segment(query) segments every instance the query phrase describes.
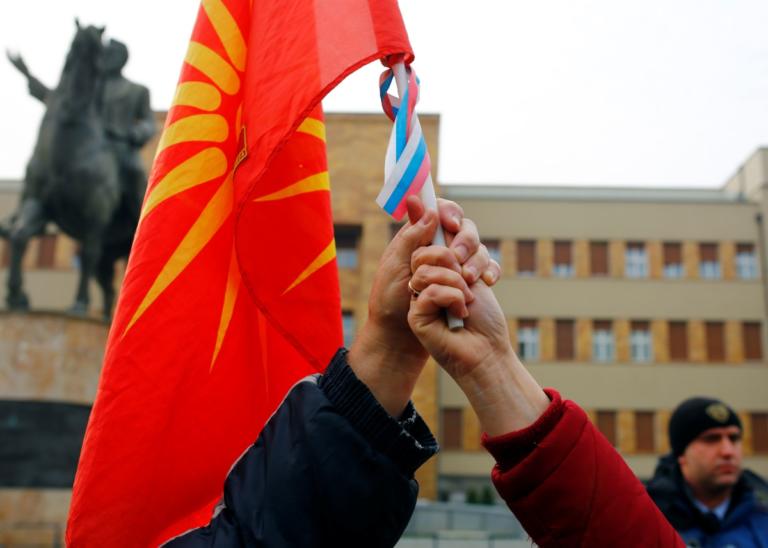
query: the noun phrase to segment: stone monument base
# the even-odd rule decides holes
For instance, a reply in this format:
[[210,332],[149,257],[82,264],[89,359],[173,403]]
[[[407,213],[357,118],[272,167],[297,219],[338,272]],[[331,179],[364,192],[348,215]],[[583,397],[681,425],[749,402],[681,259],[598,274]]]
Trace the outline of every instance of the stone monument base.
[[71,497],[71,488],[86,422],[95,395],[103,359],[108,326],[98,320],[78,318],[55,312],[36,312],[24,314],[0,312],[0,546],[63,546],[66,521]]

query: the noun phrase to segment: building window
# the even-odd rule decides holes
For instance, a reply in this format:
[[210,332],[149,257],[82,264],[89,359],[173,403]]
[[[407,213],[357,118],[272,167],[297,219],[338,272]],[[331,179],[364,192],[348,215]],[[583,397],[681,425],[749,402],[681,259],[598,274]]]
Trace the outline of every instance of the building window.
[[724,326],[723,322],[706,322],[705,326],[706,336],[707,359],[711,362],[721,362],[725,360],[724,339]]
[[462,412],[462,408],[443,408],[441,411],[441,418],[442,434],[440,440],[441,445],[446,449],[461,449],[463,436]]
[[53,269],[55,265],[55,254],[57,238],[57,234],[45,234],[39,237],[39,244],[37,252],[37,260],[36,262],[37,268],[44,269]]
[[608,246],[607,242],[590,242],[590,271],[592,276],[606,276],[609,274],[608,261]]
[[559,277],[572,277],[574,272],[572,254],[572,243],[569,241],[555,241],[554,246],[554,256],[553,275]]
[[645,321],[634,321],[631,323],[630,336],[630,346],[631,360],[634,362],[644,363],[651,362],[653,358],[653,353],[652,338],[650,330],[649,322]]
[[536,242],[532,240],[517,240],[517,271],[519,275],[526,276],[531,276],[536,274]]
[[564,361],[574,360],[575,355],[575,343],[574,320],[564,319],[558,319],[556,322],[556,359]]
[[608,362],[614,360],[615,350],[615,344],[611,321],[598,320],[594,322],[593,327],[592,343],[593,351],[593,360],[601,362]]
[[717,244],[711,243],[703,243],[699,245],[699,255],[700,259],[699,266],[699,274],[702,279],[719,279],[721,275]]
[[626,247],[625,256],[625,275],[630,278],[644,278],[648,276],[648,263],[647,254],[643,242],[629,242]]
[[682,245],[677,242],[664,242],[663,247],[664,277],[672,279],[683,278],[685,274],[684,265],[682,259]]
[[688,339],[687,326],[686,322],[680,321],[669,322],[669,353],[671,361],[686,361],[688,358]]
[[742,331],[744,354],[746,360],[757,361],[762,360],[763,356],[762,349],[762,331],[760,322],[744,322],[742,326]]
[[758,278],[758,268],[754,245],[746,243],[747,244],[738,244],[736,252],[736,268],[737,276],[741,279],[754,279]]
[[754,453],[760,454],[764,454],[768,453],[768,413],[751,413],[750,415],[752,430],[752,446]]
[[362,230],[359,225],[334,225],[334,234],[336,245],[337,264],[339,268],[346,269],[357,269],[359,264],[358,255],[358,245]]
[[596,413],[597,428],[605,437],[610,444],[615,447],[617,446],[616,412],[612,411],[603,411],[599,410]]
[[654,412],[635,412],[635,439],[636,443],[635,448],[637,453],[651,453],[655,452],[655,435]]
[[483,243],[486,247],[490,258],[497,262],[501,266],[501,255],[500,244],[499,240],[492,240],[483,240],[482,244]]
[[354,314],[350,311],[342,311],[342,317],[343,339],[344,345],[346,348],[350,348],[354,340],[356,329],[356,324]]
[[520,320],[518,323],[518,349],[519,357],[525,360],[534,361],[539,359],[539,332],[536,320]]

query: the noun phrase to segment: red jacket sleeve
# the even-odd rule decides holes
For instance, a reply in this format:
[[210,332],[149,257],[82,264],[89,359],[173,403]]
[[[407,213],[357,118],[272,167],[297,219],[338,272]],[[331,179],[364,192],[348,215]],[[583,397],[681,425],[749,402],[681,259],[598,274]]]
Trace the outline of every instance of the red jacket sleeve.
[[483,444],[498,462],[491,473],[495,487],[536,544],[541,547],[685,547],[683,542],[649,497],[643,486],[616,451],[591,423],[582,409],[572,401],[563,401],[556,391],[548,389],[547,393],[552,401],[546,412],[534,424],[523,430],[492,438],[483,435]]

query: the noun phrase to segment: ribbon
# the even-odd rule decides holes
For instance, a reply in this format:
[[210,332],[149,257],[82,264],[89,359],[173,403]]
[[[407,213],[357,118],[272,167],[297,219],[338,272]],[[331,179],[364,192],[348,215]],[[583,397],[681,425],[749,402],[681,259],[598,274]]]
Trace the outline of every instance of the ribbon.
[[401,220],[406,212],[406,200],[408,196],[419,193],[426,181],[430,180],[431,161],[415,107],[418,100],[420,83],[411,67],[406,69],[408,76],[408,83],[402,98],[398,98],[388,93],[389,88],[394,78],[393,70],[389,69],[381,75],[379,83],[380,96],[384,112],[394,123],[385,158],[385,173],[384,184],[376,200],[379,205],[396,220]]

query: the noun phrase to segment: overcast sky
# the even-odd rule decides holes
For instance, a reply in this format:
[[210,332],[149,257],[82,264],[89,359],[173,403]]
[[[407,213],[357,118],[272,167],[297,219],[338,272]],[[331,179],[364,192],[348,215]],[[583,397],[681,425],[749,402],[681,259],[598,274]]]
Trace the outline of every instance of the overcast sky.
[[[444,183],[570,184],[715,187],[721,185],[757,147],[768,145],[768,2],[762,0],[536,0],[401,0],[401,7],[417,58],[414,66],[422,81],[420,111],[441,114],[438,178]],[[78,15],[83,23],[105,24],[109,35],[126,42],[132,52],[126,75],[150,87],[154,109],[169,107],[198,6],[198,0],[26,0],[22,2],[0,2],[0,47],[21,51],[32,71],[49,85],[56,84],[74,28],[73,18]],[[34,142],[43,107],[27,95],[23,79],[5,59],[0,59],[0,178],[20,178]],[[327,97],[325,106],[328,111],[380,111],[377,93],[378,65],[360,71]]]

